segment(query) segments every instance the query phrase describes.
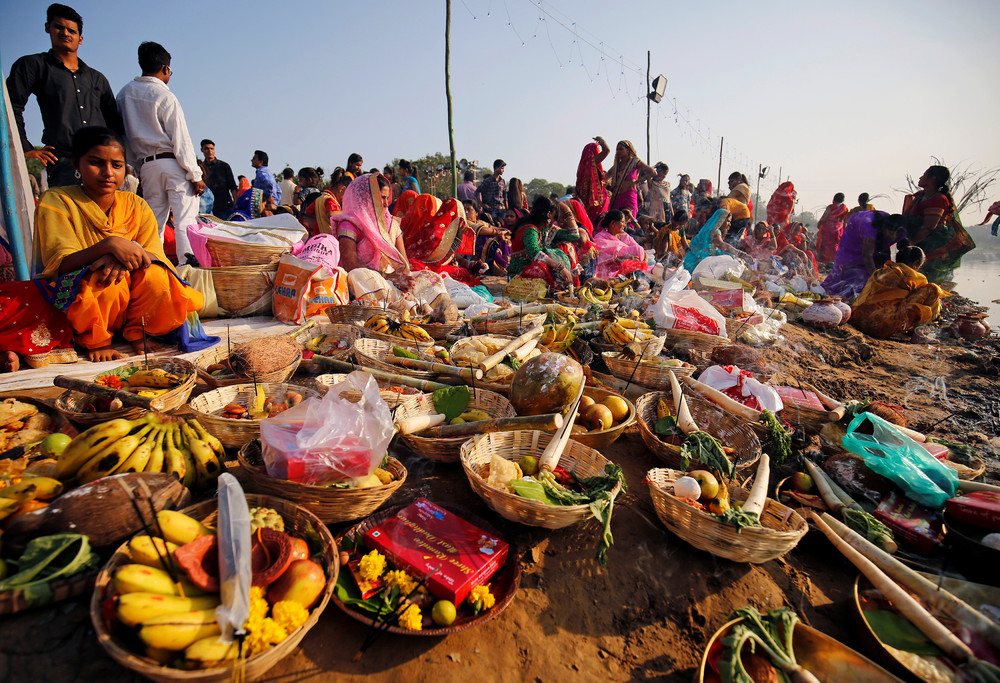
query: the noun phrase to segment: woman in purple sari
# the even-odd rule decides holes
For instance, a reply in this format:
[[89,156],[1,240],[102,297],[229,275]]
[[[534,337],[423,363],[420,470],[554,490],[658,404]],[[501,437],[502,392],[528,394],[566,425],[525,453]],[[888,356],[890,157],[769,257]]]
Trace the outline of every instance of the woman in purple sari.
[[851,301],[859,295],[874,272],[883,266],[890,257],[890,247],[903,235],[903,217],[897,214],[892,215],[879,211],[861,211],[850,216],[841,236],[832,270],[822,285],[828,295]]

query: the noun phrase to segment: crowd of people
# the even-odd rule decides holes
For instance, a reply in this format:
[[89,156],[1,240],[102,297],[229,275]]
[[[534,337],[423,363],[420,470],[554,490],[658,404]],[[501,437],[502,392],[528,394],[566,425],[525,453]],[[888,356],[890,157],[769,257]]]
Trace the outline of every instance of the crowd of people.
[[[268,153],[255,149],[250,160],[254,177],[234,176],[231,166],[217,157],[214,141],[202,138],[198,159],[179,102],[169,89],[171,56],[159,43],[145,42],[138,47],[139,75],[114,95],[105,77],[77,57],[84,25],[81,16],[66,5],[50,5],[45,26],[52,45],[50,51],[15,61],[7,83],[25,155],[44,164],[50,189],[38,198],[33,256],[34,282],[0,284],[1,360],[6,370],[17,369],[19,354],[40,353],[75,339],[95,362],[120,357],[110,344],[116,332],[129,341],[171,334],[190,345],[198,342],[190,316],[201,308],[201,295],[177,276],[175,264],[199,266],[185,230],[205,215],[214,221],[247,221],[282,212],[294,215],[313,239],[334,239],[355,297],[375,284],[404,293],[413,287],[416,272],[428,271],[476,286],[484,275],[541,280],[551,293],[576,286],[593,277],[648,276],[655,264],[692,271],[706,258],[727,253],[755,269],[795,275],[861,307],[858,324],[877,337],[907,331],[936,313],[944,282],[974,243],[959,222],[946,167],[932,166],[918,179],[919,191],[907,197],[900,215],[875,210],[864,193],[852,209],[839,192],[820,218],[815,240],[795,217],[796,192],[791,180],[778,185],[757,223],[748,180],[739,170],[727,176],[728,193],[716,192],[708,179],[694,185],[685,173],[671,189],[667,163],[645,164],[628,139],[611,146],[599,135],[583,147],[574,184],[562,195],[528,197],[519,178],[505,179],[506,162],[498,158],[481,180],[467,170],[454,198],[422,193],[417,168],[406,160],[364,172],[364,157],[354,152],[327,177],[321,167],[285,168],[278,179],[269,167]],[[37,97],[44,126],[41,150],[30,144],[22,115],[31,93]]]

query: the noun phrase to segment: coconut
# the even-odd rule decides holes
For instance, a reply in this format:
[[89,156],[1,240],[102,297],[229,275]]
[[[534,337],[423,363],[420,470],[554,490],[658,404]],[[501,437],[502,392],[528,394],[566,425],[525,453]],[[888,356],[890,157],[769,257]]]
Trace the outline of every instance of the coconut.
[[511,383],[510,400],[518,415],[536,415],[563,412],[575,398],[585,380],[582,367],[578,362],[564,355],[551,353],[545,353],[528,360],[515,373]]
[[237,345],[233,349],[229,358],[229,364],[232,370],[236,375],[250,379],[259,378],[264,375],[278,370],[291,364],[302,351],[302,345],[286,335],[257,338]]

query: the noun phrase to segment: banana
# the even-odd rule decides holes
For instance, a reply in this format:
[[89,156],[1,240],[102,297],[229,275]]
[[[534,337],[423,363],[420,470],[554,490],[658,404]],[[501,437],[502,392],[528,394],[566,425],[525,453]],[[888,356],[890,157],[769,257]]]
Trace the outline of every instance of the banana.
[[160,569],[165,569],[160,557],[170,557],[179,546],[174,543],[143,534],[133,537],[128,543],[129,554],[132,562]]
[[167,666],[174,662],[177,658],[178,653],[173,651],[159,648],[155,648],[147,646],[145,649],[145,656],[163,666]]
[[198,488],[203,489],[209,488],[221,473],[221,465],[214,451],[204,440],[200,439],[191,427],[186,424],[182,424],[181,429],[186,438],[187,444],[193,459],[196,471]]
[[2,520],[14,513],[20,508],[21,504],[19,501],[13,498],[0,498],[0,520]]
[[119,620],[127,627],[132,627],[164,614],[201,610],[212,610],[220,604],[220,597],[216,594],[190,598],[144,592],[134,592],[117,596],[116,613]]
[[172,510],[160,510],[157,514],[158,523],[164,539],[179,546],[188,543],[201,536],[214,534],[213,530],[194,519],[182,513]]
[[163,443],[165,435],[165,430],[157,430],[152,445],[150,456],[143,471],[157,473],[163,471],[164,457]]
[[216,620],[214,609],[207,609],[163,614],[152,618],[142,623],[139,632],[140,639],[149,647],[170,650],[182,650],[201,639],[221,635],[221,629]]
[[19,482],[0,489],[0,497],[14,500],[19,504],[28,502],[35,499],[44,500],[58,496],[63,491],[63,484],[55,478],[26,476]]
[[184,661],[189,668],[198,669],[214,668],[224,662],[236,659],[239,653],[239,647],[237,641],[227,642],[216,636],[211,636],[192,643],[184,652]]
[[178,447],[180,431],[175,427],[168,429],[165,437],[164,454],[165,472],[169,474],[175,474],[184,486],[190,487],[194,484],[197,474],[194,466],[194,462],[190,452]]
[[78,470],[76,478],[80,484],[86,484],[112,473],[122,465],[141,444],[147,432],[152,430],[152,426],[146,425],[136,434],[132,434],[120,439],[93,457]]
[[149,370],[138,370],[128,377],[127,382],[130,387],[166,388],[176,386],[182,383],[187,378],[176,374],[168,372],[160,368]]
[[158,434],[155,432],[147,435],[139,445],[125,461],[118,467],[114,471],[114,473],[139,472],[144,472],[151,457],[154,444]]
[[117,419],[89,428],[74,439],[60,456],[56,468],[56,479],[69,479],[98,452],[119,439],[126,436],[135,426],[134,422],[123,419]]
[[645,322],[637,319],[618,317],[617,322],[623,327],[633,329],[648,330],[648,327]]
[[466,422],[471,422],[491,420],[493,419],[486,411],[479,409],[472,409],[464,412],[459,416]]
[[144,593],[153,593],[163,595],[177,595],[178,589],[168,573],[162,569],[141,564],[126,564],[119,567],[113,579],[113,584],[116,592],[120,595],[139,592]]
[[219,459],[220,463],[225,459],[225,450],[223,445],[220,440],[208,432],[197,420],[192,418],[186,421],[195,431],[200,439],[208,443]]
[[544,346],[547,346],[552,343],[555,339],[555,327],[552,325],[546,325],[543,329],[543,333],[539,343]]

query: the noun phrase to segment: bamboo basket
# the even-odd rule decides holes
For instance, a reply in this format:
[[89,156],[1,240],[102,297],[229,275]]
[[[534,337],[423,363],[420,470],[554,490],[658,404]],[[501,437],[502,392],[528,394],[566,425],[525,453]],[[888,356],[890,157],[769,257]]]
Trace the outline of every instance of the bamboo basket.
[[368,516],[385,503],[405,482],[408,470],[395,458],[389,457],[384,468],[393,475],[394,481],[386,485],[362,489],[345,489],[299,483],[275,478],[267,474],[263,460],[260,440],[247,442],[238,452],[238,461],[244,474],[247,490],[268,495],[280,496],[308,510],[326,524],[350,521]]
[[[198,420],[208,432],[219,439],[225,447],[240,448],[252,440],[260,438],[260,430],[261,420],[228,418],[220,416],[225,405],[232,403],[247,406],[254,400],[255,384],[239,384],[218,388],[201,394],[192,400],[188,406],[197,414]],[[295,391],[301,393],[303,398],[320,397],[320,392],[306,387],[284,383],[259,383],[267,396],[277,392]]]
[[[387,404],[391,410],[399,406],[408,399],[424,396],[424,392],[417,389],[412,389],[414,393],[406,393],[390,390],[390,384],[379,380],[375,380],[380,388],[379,395]],[[329,388],[344,381],[348,375],[345,374],[326,374],[315,377],[314,381],[321,392],[325,395]],[[361,393],[354,389],[344,389],[339,396],[355,403],[361,401]],[[407,391],[411,390],[411,387],[401,387]]]
[[602,449],[610,445],[635,424],[637,417],[637,411],[634,403],[620,394],[609,390],[597,387],[585,387],[584,394],[597,402],[601,402],[609,396],[617,396],[623,399],[627,403],[629,411],[627,417],[618,424],[608,429],[595,432],[590,432],[578,434],[572,434],[570,438],[588,447],[595,449]]
[[[761,444],[753,429],[746,422],[728,414],[713,404],[696,396],[686,395],[688,405],[693,418],[700,428],[717,438],[725,446],[736,449],[732,456],[735,469],[742,472],[754,466],[760,458]],[[672,396],[670,392],[650,392],[640,398],[636,406],[641,437],[649,449],[668,466],[678,468],[682,465],[679,446],[669,444],[659,438],[652,430],[657,421],[657,404],[659,399],[664,399],[670,407],[670,415],[674,414]]]
[[[286,530],[300,537],[318,537],[323,549],[321,561],[327,578],[327,584],[318,604],[314,607],[305,623],[279,644],[246,660],[242,678],[246,681],[256,680],[284,658],[295,651],[306,634],[317,622],[333,594],[339,571],[339,555],[335,540],[321,520],[304,508],[284,499],[263,495],[246,494],[249,507],[267,507],[276,510],[284,520]],[[236,678],[233,665],[200,670],[183,670],[162,666],[127,649],[111,631],[103,616],[103,603],[113,595],[112,577],[115,569],[131,560],[127,544],[122,544],[98,575],[90,606],[91,620],[101,645],[112,659],[122,666],[158,683],[227,683]],[[217,517],[217,501],[213,498],[180,511],[211,526]]]
[[397,345],[424,353],[430,352],[437,344],[436,340],[424,341],[418,341],[390,334],[378,332],[362,326],[359,327],[364,338],[379,341],[387,342],[391,345]]
[[350,324],[361,326],[370,318],[375,315],[385,315],[389,320],[400,321],[399,315],[395,310],[379,307],[349,304],[347,305],[333,305],[326,308],[325,313],[332,324]]
[[53,580],[49,585],[52,592],[51,597],[48,601],[42,604],[30,604],[25,597],[23,589],[16,588],[0,592],[0,615],[8,615],[35,608],[54,604],[86,593],[92,590],[99,571],[96,567],[66,578]]
[[839,419],[836,414],[826,410],[817,409],[807,406],[802,406],[783,401],[783,408],[779,415],[794,426],[802,426],[806,431],[819,432],[827,423],[835,422]]
[[[527,525],[553,529],[563,528],[591,518],[590,505],[557,506],[525,498],[487,485],[489,463],[494,454],[515,462],[525,455],[540,456],[553,435],[548,433],[532,430],[528,431],[502,432],[478,435],[465,442],[461,448],[461,462],[471,487],[486,503],[489,507],[506,519]],[[605,476],[604,466],[610,462],[598,451],[571,439],[559,461],[561,466],[581,477]],[[616,497],[621,487],[617,484],[613,492]]]
[[354,341],[354,352],[357,364],[395,374],[428,380],[435,380],[439,375],[433,372],[408,368],[390,363],[384,359],[393,354],[392,349],[396,342],[392,342],[381,339],[363,338]]
[[58,396],[54,402],[55,409],[63,416],[74,423],[88,427],[97,425],[115,419],[121,419],[134,420],[146,413],[145,409],[138,407],[124,407],[117,410],[102,412],[87,412],[88,408],[96,398],[76,391],[68,390]]
[[[419,455],[433,461],[448,463],[455,463],[460,461],[462,445],[469,437],[421,437],[418,433],[401,436],[409,448]],[[516,417],[516,412],[506,397],[494,392],[478,388],[472,389],[468,409],[480,409],[486,412],[493,418],[501,418]],[[431,394],[424,394],[418,398],[406,398],[397,413],[397,417],[412,417],[420,415],[432,415],[438,412],[434,407]]]
[[[343,349],[330,353],[328,357],[340,360],[349,360],[354,352],[354,342],[362,337],[362,333],[358,326],[351,324],[339,324],[326,323],[315,325],[307,329],[299,331],[292,338],[304,345],[312,338],[324,335],[338,339],[343,339],[347,341],[347,346]],[[311,360],[304,358],[299,365],[300,370],[311,373],[321,371],[322,366]]]
[[665,347],[674,350],[690,350],[710,352],[717,346],[726,346],[732,343],[728,337],[687,330],[657,328],[656,332],[665,334]]
[[[649,471],[646,477],[656,513],[663,524],[673,533],[696,548],[735,562],[763,563],[781,556],[792,550],[806,533],[809,527],[798,513],[772,499],[767,499],[760,519],[762,526],[745,528],[739,531],[732,525],[721,521],[715,516],[681,501],[672,494],[673,482],[685,473],[673,469],[658,468]],[[745,500],[748,492],[738,486],[729,485],[730,501]]]
[[664,364],[662,358],[650,359],[644,355],[642,359],[628,360],[621,357],[621,352],[603,352],[602,357],[610,372],[616,377],[655,389],[670,389],[670,371],[678,377],[692,375],[697,369],[693,364],[685,363],[680,367],[669,367]]
[[[220,375],[212,375],[206,370],[210,366],[217,363],[226,363],[229,356],[229,345],[220,343],[207,350],[196,358],[194,362],[198,375],[205,383],[214,388],[245,384],[249,378],[239,377],[230,371]],[[284,367],[269,373],[265,373],[257,377],[257,382],[266,382],[277,383],[284,382],[293,376],[301,363],[302,358],[301,353],[294,360]]]
[[280,259],[282,255],[289,252],[289,246],[262,245],[245,242],[227,241],[208,238],[206,247],[212,257],[213,265],[219,267],[256,266],[276,264]]
[[534,327],[543,323],[546,317],[546,313],[534,313],[495,322],[486,321],[474,324],[473,327],[477,334],[505,335],[516,337]]
[[220,307],[226,310],[229,317],[236,313],[270,314],[271,310],[271,292],[278,267],[244,266],[231,266],[205,269],[212,275],[216,298]]

